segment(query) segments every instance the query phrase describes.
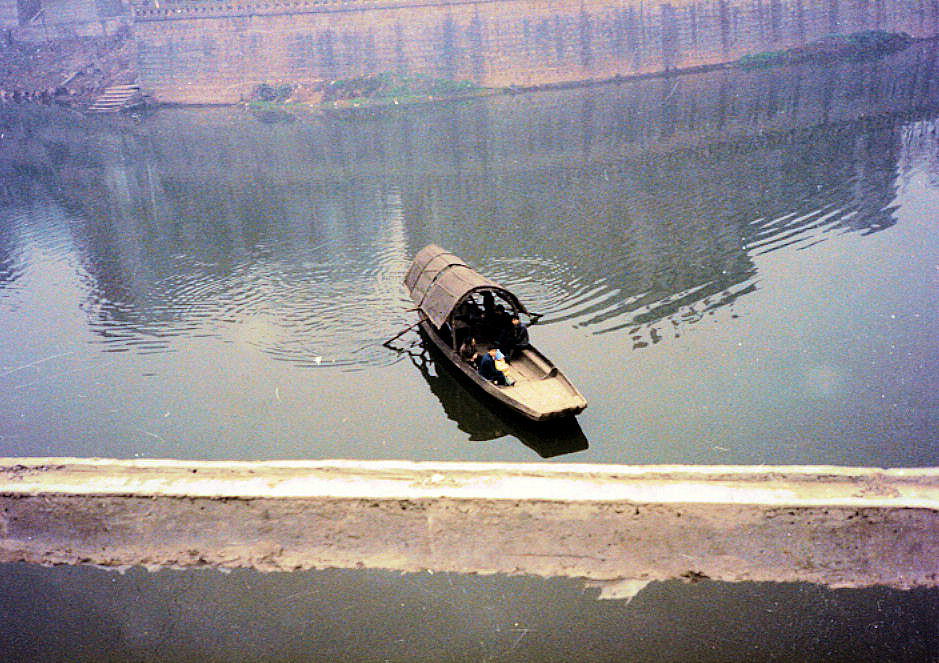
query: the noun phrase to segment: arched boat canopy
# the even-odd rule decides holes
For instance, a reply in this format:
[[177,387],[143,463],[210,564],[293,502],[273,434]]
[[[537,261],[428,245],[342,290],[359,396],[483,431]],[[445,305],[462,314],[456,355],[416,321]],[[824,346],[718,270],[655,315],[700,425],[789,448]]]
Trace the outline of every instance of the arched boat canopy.
[[415,304],[429,319],[436,328],[440,329],[460,303],[474,292],[490,291],[498,295],[522,314],[528,312],[514,294],[497,283],[479,274],[458,257],[434,244],[430,244],[417,253],[405,278],[405,283]]

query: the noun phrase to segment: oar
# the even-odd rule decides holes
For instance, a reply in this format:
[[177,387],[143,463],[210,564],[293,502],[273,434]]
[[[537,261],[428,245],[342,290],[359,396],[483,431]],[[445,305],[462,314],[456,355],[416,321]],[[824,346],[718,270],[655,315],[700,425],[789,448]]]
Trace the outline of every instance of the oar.
[[394,336],[385,341],[382,345],[390,349],[395,350],[389,345],[396,340],[415,327],[419,325],[421,321],[419,319],[418,321],[410,325]]

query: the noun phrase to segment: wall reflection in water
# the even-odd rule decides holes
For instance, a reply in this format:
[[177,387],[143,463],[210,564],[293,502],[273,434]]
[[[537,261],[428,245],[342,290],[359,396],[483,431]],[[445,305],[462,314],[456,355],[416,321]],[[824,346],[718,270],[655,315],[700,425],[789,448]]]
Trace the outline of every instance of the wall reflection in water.
[[[232,111],[163,112],[137,126],[70,125],[60,118],[9,113],[4,119],[4,205],[49,197],[64,208],[90,291],[85,305],[94,326],[113,346],[166,347],[165,336],[224,332],[226,322],[261,316],[247,325],[265,329],[263,348],[279,358],[309,363],[326,352],[339,363],[382,361],[374,352],[360,352],[398,324],[395,281],[411,255],[427,241],[440,241],[473,263],[485,265],[540,306],[546,324],[567,320],[603,333],[666,319],[681,325],[754,289],[753,256],[792,243],[810,244],[841,231],[871,232],[893,225],[894,183],[906,114],[935,108],[939,94],[934,78],[935,46],[930,44],[885,61],[815,70],[803,67],[743,73],[722,72],[444,106],[307,120],[258,118]],[[16,234],[40,229],[6,227],[0,237],[0,275],[9,282],[21,267]],[[298,342],[313,326],[317,340]]]
[[[23,330],[40,330],[78,310],[101,351],[135,357],[195,351],[195,340],[212,348],[199,359],[208,365],[227,348],[248,348],[297,368],[336,366],[367,372],[399,361],[380,344],[414,319],[400,281],[413,254],[428,242],[438,242],[519,294],[532,310],[544,314],[536,339],[553,329],[571,338],[582,332],[609,340],[607,350],[620,355],[678,337],[716,311],[735,317],[738,304],[763,288],[760,262],[784,249],[793,264],[836,237],[878,235],[898,224],[898,191],[909,172],[926,172],[935,187],[935,120],[939,107],[935,43],[924,42],[882,61],[744,72],[733,70],[435,105],[319,116],[238,109],[164,110],[138,121],[75,117],[47,110],[5,106],[0,119],[0,304]],[[61,325],[44,336],[49,356],[76,336],[73,328]],[[575,380],[587,395],[608,391],[604,376]],[[795,277],[782,284],[785,298],[813,297]],[[885,252],[891,271],[904,260]],[[25,355],[7,362],[12,367],[35,360]]]

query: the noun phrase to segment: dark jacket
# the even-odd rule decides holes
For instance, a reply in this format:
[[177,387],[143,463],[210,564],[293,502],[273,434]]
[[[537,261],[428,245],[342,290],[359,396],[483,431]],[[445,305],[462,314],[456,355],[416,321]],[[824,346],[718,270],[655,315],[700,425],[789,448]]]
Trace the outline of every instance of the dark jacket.
[[524,347],[530,345],[529,334],[526,325],[520,322],[517,326],[513,325],[510,329],[509,334],[512,345],[516,347]]
[[[471,339],[462,344],[459,351],[461,358],[465,361],[472,363],[477,352],[476,342]],[[476,361],[478,362],[478,357]]]
[[529,334],[527,328],[524,324],[520,323],[517,325],[510,325],[499,339],[499,346],[510,359],[515,358],[518,352],[530,345]]
[[485,380],[495,380],[501,383],[505,383],[505,377],[502,372],[496,369],[494,358],[487,353],[483,353],[480,358],[478,372]]

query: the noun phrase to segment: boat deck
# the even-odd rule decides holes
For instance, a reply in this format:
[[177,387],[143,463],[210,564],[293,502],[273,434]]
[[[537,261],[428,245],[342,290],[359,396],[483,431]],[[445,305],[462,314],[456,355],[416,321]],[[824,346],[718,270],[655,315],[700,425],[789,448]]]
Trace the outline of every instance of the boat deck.
[[497,386],[481,377],[474,366],[461,358],[457,349],[460,343],[471,335],[475,338],[477,351],[484,353],[492,347],[493,341],[509,330],[510,320],[521,314],[532,316],[515,294],[477,272],[455,255],[434,244],[429,244],[417,253],[404,280],[421,318],[421,328],[456,367],[486,392],[512,409],[535,421],[540,421],[576,414],[587,408],[586,400],[559,370],[532,345],[509,363],[507,374],[514,382],[512,386]]
[[[574,413],[579,412],[586,407],[586,402],[569,381],[547,360],[531,347],[522,351],[520,355],[508,363],[507,376],[516,382],[511,386],[496,387],[509,397],[527,406],[533,410],[541,413],[570,411]],[[484,344],[481,348],[481,352],[488,350],[488,345]]]

